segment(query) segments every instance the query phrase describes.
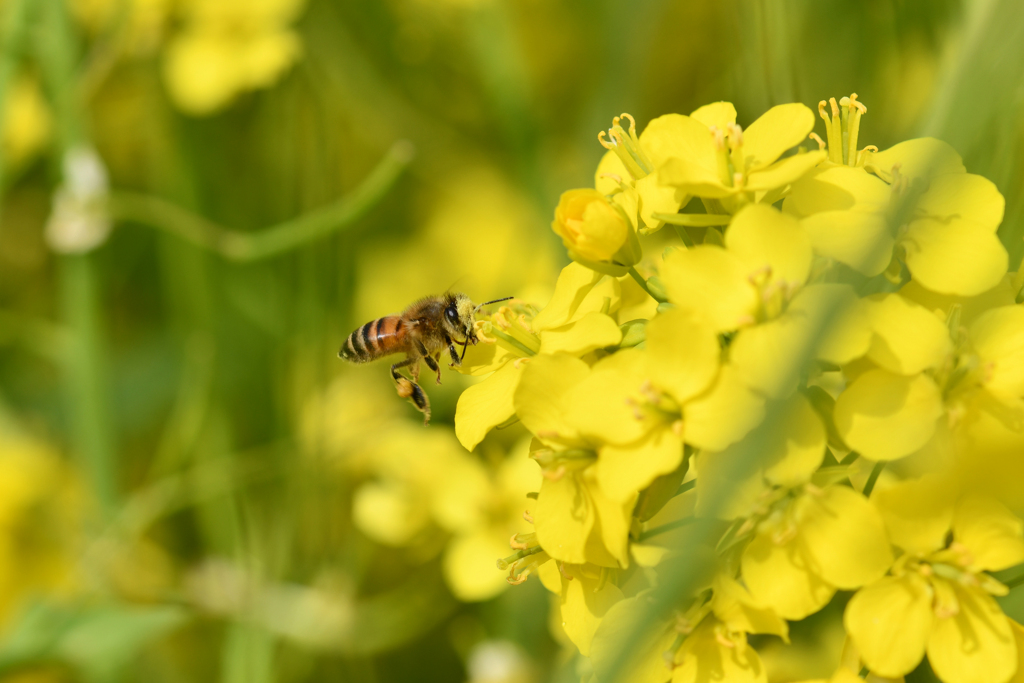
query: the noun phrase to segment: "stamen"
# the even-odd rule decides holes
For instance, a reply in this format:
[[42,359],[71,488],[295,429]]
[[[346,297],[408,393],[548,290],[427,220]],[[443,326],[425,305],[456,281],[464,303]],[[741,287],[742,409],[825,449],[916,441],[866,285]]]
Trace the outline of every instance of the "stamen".
[[563,478],[566,472],[566,466],[561,465],[554,470],[541,470],[542,476],[550,481],[558,481]]
[[811,132],[808,137],[813,140],[817,143],[820,151],[826,149],[826,145],[825,141],[820,138],[815,132]]
[[518,541],[518,533],[514,533],[510,538],[509,545],[512,549],[519,550],[525,549],[529,547],[526,543]]
[[524,520],[531,524],[534,524],[534,520],[527,510],[524,510],[523,515]]
[[569,580],[573,580],[573,576],[567,573],[564,562],[557,562],[556,565],[560,573],[565,579]]

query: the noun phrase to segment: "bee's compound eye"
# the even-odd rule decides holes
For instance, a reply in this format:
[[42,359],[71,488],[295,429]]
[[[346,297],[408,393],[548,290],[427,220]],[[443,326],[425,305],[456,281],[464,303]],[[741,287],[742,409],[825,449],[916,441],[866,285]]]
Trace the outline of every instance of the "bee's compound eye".
[[445,314],[447,318],[452,324],[456,324],[458,321],[458,314],[456,309],[454,306],[450,306],[445,309]]

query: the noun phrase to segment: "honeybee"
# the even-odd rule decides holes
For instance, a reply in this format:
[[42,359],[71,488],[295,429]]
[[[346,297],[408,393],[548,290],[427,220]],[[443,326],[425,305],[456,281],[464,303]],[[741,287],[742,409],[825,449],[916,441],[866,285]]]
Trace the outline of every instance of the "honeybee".
[[[448,367],[461,366],[467,347],[479,343],[474,330],[476,312],[482,307],[514,298],[507,297],[475,305],[466,294],[449,292],[439,296],[429,296],[415,302],[398,315],[389,315],[369,322],[356,329],[347,337],[338,354],[341,359],[356,363],[365,363],[396,353],[406,353],[405,359],[392,365],[390,370],[400,396],[410,398],[415,407],[424,414],[424,424],[429,423],[430,415],[429,399],[418,383],[421,359],[436,375],[436,383],[441,384],[440,358],[445,349],[449,352],[451,360]],[[411,380],[398,371],[403,367],[410,367]],[[461,355],[456,349],[456,345],[462,345]]]

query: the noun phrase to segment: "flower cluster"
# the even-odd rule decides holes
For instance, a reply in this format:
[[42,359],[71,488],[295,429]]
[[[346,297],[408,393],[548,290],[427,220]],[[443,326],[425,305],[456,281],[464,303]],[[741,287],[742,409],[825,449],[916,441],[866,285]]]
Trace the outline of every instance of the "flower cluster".
[[[462,372],[485,378],[461,394],[456,417],[456,436],[471,451],[496,427],[518,421],[533,435],[528,452],[544,476],[527,513],[533,531],[512,536],[513,553],[497,562],[514,585],[535,574],[557,597],[563,630],[592,665],[589,675],[607,681],[628,646],[630,681],[767,681],[766,664],[747,636],[788,641],[789,623],[843,603],[847,643],[831,681],[900,680],[924,659],[945,683],[1003,683],[1024,675],[1024,629],[1004,614],[996,599],[1010,590],[992,574],[1024,563],[1024,488],[1017,477],[1024,445],[1024,309],[1017,302],[1022,276],[1008,272],[1008,254],[996,236],[1004,200],[991,181],[968,173],[954,149],[935,139],[910,140],[883,151],[858,145],[864,105],[854,96],[819,104],[826,137],[814,134],[815,113],[800,103],[774,107],[744,130],[731,103],[654,118],[638,136],[633,118],[624,113],[599,140],[607,149],[592,187],[564,193],[552,224],[574,261],[560,273],[551,302],[540,308],[518,299],[476,323],[482,344],[469,350]],[[667,225],[676,229],[679,243],[644,261],[644,240]],[[633,633],[639,614],[658,622]],[[684,594],[662,591],[687,576]],[[675,595],[671,605],[649,606],[666,593]]]

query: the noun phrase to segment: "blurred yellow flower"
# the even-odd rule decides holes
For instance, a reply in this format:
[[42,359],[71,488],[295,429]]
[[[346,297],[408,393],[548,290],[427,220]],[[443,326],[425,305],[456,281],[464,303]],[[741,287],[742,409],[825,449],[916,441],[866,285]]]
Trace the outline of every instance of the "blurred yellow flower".
[[16,169],[23,165],[44,147],[50,139],[52,123],[50,113],[36,80],[26,75],[20,75],[11,81],[3,103],[4,108],[0,133],[0,149],[7,165]]
[[[529,437],[521,441],[497,466],[496,470],[485,474],[483,478],[467,468],[451,472],[442,485],[441,495],[470,505],[463,511],[452,510],[471,522],[456,530],[454,538],[447,545],[444,558],[445,576],[456,597],[464,601],[478,601],[492,598],[508,586],[505,576],[495,570],[495,558],[506,554],[510,537],[530,534],[529,509],[536,504],[526,494],[539,491],[541,476],[536,463],[529,458]],[[452,488],[464,490],[468,495],[452,495]]]
[[72,0],[70,4],[75,17],[90,33],[99,34],[122,21],[127,22],[126,32],[127,50],[139,55],[149,55],[158,48],[163,38],[169,16],[171,12],[173,0]]
[[55,454],[44,444],[7,430],[0,424],[0,633],[4,630],[9,619],[35,594],[66,594],[75,584],[75,555],[79,540],[77,524],[81,521],[82,501],[73,478]]
[[181,8],[185,27],[169,41],[164,64],[164,75],[172,100],[184,112],[195,115],[208,115],[224,107],[244,91],[270,87],[301,55],[301,40],[291,25],[305,5],[305,0],[187,0]]

